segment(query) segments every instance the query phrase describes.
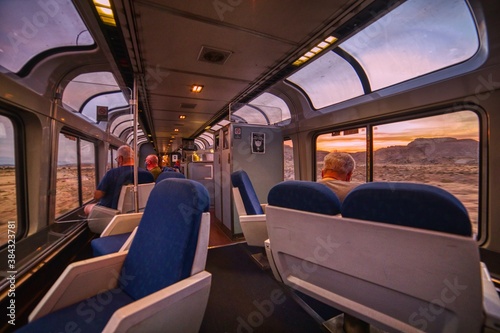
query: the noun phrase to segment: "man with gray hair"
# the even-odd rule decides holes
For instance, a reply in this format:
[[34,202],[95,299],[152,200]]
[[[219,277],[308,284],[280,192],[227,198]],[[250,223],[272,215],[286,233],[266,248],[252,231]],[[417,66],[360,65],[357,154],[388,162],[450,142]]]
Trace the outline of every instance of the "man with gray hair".
[[321,173],[322,175],[322,179],[318,181],[328,186],[338,197],[341,203],[350,191],[362,183],[356,182],[351,182],[352,175],[355,169],[356,164],[354,159],[350,154],[341,152],[333,152],[326,155],[324,159],[324,165]]
[[114,189],[115,185],[122,174],[133,171],[134,165],[134,152],[131,147],[124,145],[118,148],[115,160],[117,164],[117,167],[109,170],[104,176],[98,185],[94,195],[93,202],[86,205],[84,209],[85,214],[88,215],[92,209],[96,204],[107,207],[110,207],[114,196]]

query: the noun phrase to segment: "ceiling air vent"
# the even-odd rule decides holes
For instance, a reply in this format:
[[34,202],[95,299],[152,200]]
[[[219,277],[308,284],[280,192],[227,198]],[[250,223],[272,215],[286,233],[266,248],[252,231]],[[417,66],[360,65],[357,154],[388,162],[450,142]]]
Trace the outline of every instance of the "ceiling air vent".
[[222,50],[208,47],[204,46],[202,46],[198,58],[199,61],[202,61],[216,64],[223,65],[227,60],[232,53],[231,51]]
[[197,104],[187,103],[181,103],[180,106],[182,108],[189,109],[193,109],[195,108]]

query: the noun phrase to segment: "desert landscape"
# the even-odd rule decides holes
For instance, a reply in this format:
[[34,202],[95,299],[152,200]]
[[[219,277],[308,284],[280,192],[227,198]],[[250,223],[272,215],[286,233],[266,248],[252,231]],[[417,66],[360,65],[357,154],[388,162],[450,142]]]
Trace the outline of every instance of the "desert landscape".
[[[473,226],[474,233],[478,233],[479,164],[477,141],[468,139],[460,140],[452,138],[435,138],[431,139],[422,138],[414,140],[405,146],[394,146],[378,149],[374,154],[374,181],[399,181],[424,183],[440,187],[455,195],[464,205],[467,209]],[[79,206],[78,193],[78,179],[76,166],[67,165],[58,167],[57,182],[56,217],[61,215]],[[7,222],[16,219],[15,182],[15,168],[5,166],[0,168],[0,194],[2,202],[0,209],[0,245],[7,241]],[[93,166],[87,165],[82,168],[83,203],[93,198],[95,187],[95,171]],[[358,164],[352,180],[365,182],[366,161],[364,152],[351,153]],[[293,179],[293,155],[290,147],[285,146],[285,179]],[[317,174],[319,180],[324,157],[328,152],[324,151],[317,151]]]
[[[12,167],[0,167],[0,196],[2,204],[0,207],[0,244],[7,242],[7,225],[8,221],[16,221],[17,217],[16,215],[15,174],[15,169]],[[58,168],[57,179],[56,216],[61,215],[79,206],[78,191],[78,174],[76,166],[62,166]],[[90,200],[93,196],[95,188],[95,170],[93,166],[82,167],[82,176],[83,202]]]

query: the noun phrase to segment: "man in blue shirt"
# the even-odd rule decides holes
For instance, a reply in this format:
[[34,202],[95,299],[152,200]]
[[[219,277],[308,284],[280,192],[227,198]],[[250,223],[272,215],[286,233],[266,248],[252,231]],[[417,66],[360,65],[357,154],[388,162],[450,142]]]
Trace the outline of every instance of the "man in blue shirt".
[[100,182],[94,194],[94,203],[91,203],[85,206],[84,211],[87,216],[96,204],[114,209],[113,202],[115,198],[115,188],[117,183],[120,182],[120,177],[128,173],[133,172],[134,164],[134,152],[127,144],[122,146],[117,149],[117,157],[114,159],[117,163],[118,167],[109,170],[104,176]]

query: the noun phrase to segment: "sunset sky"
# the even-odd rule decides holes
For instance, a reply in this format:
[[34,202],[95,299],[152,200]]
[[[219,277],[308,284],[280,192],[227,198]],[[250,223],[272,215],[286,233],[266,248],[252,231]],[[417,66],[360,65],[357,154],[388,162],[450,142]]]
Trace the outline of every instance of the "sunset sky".
[[[374,127],[374,140],[375,150],[385,147],[394,146],[404,146],[418,138],[452,137],[458,139],[470,139],[479,140],[479,123],[477,115],[470,111],[463,111],[454,113],[429,117],[420,119],[380,125]],[[331,151],[336,150],[348,152],[353,152],[364,151],[366,148],[366,133],[364,128],[361,128],[359,133],[347,135],[333,136],[329,134],[321,135],[317,141],[317,150]]]

